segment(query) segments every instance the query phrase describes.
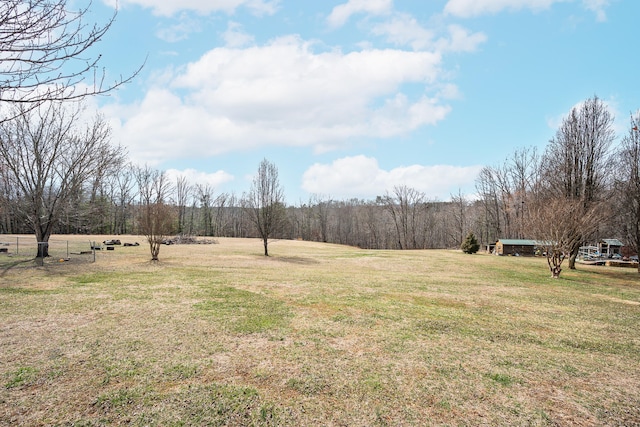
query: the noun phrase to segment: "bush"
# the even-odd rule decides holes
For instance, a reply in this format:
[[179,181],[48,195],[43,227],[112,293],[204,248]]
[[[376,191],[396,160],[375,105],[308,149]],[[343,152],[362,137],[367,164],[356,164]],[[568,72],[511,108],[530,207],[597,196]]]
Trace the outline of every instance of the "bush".
[[473,254],[479,251],[480,246],[474,234],[473,233],[469,233],[466,238],[464,242],[462,243],[461,248],[462,251],[468,254]]

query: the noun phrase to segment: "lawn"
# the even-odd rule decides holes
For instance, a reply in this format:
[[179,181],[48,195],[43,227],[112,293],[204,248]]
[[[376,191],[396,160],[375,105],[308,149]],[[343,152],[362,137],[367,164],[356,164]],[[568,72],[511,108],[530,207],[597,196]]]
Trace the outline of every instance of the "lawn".
[[133,425],[138,426],[256,426],[571,425],[640,425],[640,279],[636,269],[579,266],[577,271],[564,270],[560,279],[551,279],[544,259],[463,254],[459,251],[378,251],[299,241],[275,241],[270,244],[271,257],[263,257],[261,242],[249,239],[218,239],[218,244],[162,246],[159,263],[150,263],[148,246],[124,247],[98,253],[96,263],[59,262],[34,267],[24,263],[0,271],[0,425],[59,426]]

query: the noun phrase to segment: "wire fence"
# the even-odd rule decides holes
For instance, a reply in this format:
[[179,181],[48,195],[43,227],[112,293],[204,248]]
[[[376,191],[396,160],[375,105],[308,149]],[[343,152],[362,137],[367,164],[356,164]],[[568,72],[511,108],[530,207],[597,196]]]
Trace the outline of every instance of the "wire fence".
[[[48,242],[37,242],[35,237],[24,236],[0,235],[0,268],[5,268],[20,264],[29,265],[39,265],[68,262],[79,263],[86,263],[95,262],[96,258],[95,251],[96,243],[91,241],[50,239]],[[48,252],[48,256],[44,257],[39,255]]]

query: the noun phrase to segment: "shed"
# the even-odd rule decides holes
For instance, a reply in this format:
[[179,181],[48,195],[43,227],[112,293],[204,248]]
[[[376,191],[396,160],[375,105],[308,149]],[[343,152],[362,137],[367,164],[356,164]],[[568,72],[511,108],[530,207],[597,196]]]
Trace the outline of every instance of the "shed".
[[609,257],[615,254],[619,254],[623,244],[620,240],[616,239],[601,239],[598,243],[599,250],[602,255],[606,257]]
[[514,255],[531,256],[535,255],[535,252],[537,244],[536,240],[520,239],[501,239],[496,242],[495,249],[495,253],[498,255]]

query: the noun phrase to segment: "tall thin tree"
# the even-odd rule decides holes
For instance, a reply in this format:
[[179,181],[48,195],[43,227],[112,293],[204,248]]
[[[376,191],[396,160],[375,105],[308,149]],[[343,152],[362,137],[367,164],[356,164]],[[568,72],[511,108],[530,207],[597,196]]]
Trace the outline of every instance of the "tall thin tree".
[[268,249],[268,244],[269,238],[279,231],[280,231],[286,218],[284,192],[284,190],[279,181],[277,167],[266,159],[263,159],[259,166],[257,174],[254,178],[250,191],[243,199],[243,207],[252,221],[259,236],[263,242],[265,256],[269,256]]

